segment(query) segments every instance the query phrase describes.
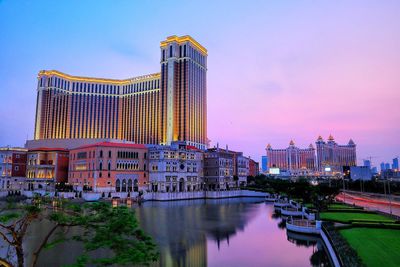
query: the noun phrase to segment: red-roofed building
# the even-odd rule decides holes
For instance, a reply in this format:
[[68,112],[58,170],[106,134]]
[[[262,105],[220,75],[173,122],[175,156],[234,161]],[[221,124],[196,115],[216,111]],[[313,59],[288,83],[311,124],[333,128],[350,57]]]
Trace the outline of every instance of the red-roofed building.
[[148,150],[146,146],[141,144],[110,142],[102,142],[93,144],[81,146],[70,150],[69,158],[70,158],[68,181],[77,191],[85,190],[89,190],[97,192],[136,192],[140,190],[147,190],[149,185],[148,180],[147,156]]
[[0,188],[3,189],[14,190],[18,190],[22,189],[22,184],[25,179],[26,171],[27,149],[23,148],[9,147],[2,147],[0,150]]
[[249,176],[253,176],[254,177],[258,175],[259,175],[259,163],[253,160],[254,159],[249,159]]

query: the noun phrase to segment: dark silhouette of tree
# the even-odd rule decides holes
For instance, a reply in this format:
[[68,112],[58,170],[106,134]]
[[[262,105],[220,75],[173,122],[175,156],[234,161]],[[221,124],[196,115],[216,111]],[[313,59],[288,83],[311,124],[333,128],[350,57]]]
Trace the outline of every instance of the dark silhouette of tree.
[[[82,242],[84,246],[82,253],[77,259],[73,266],[85,266],[89,264],[96,266],[107,266],[115,264],[124,265],[130,265],[139,264],[144,265],[157,260],[158,254],[156,247],[151,238],[144,233],[140,228],[134,212],[126,207],[118,207],[114,208],[108,203],[101,202],[80,204],[72,203],[62,199],[52,199],[45,197],[35,197],[31,204],[9,202],[0,213],[0,235],[8,245],[14,248],[18,263],[18,267],[24,267],[24,256],[23,243],[29,226],[35,221],[46,220],[51,221],[52,225],[42,240],[39,240],[39,245],[33,253],[31,267],[36,266],[42,249],[55,247],[57,244],[71,240]],[[97,250],[107,250],[111,252],[109,257],[91,258],[89,253]],[[69,227],[78,227],[84,231],[78,235],[68,237],[64,234]]]

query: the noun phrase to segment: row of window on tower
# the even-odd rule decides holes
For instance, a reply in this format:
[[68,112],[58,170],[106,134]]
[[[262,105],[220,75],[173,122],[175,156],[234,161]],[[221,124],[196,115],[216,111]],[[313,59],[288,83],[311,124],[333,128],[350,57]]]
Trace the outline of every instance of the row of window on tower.
[[[115,94],[115,95],[120,93],[120,85],[103,84],[79,82],[72,82],[72,88],[70,86],[71,82],[57,77],[48,77],[42,76],[39,81],[39,87],[54,87],[65,90],[72,90],[72,92],[88,93],[105,94]],[[149,90],[158,89],[160,85],[160,79],[155,79],[146,81],[134,83],[127,85],[122,86],[122,94],[126,94],[140,92]],[[47,83],[45,82],[47,77]]]
[[122,86],[122,93],[125,94],[135,93],[149,90],[158,89],[159,89],[160,85],[160,80],[158,79],[154,79],[156,80],[152,80],[136,83]]
[[202,55],[199,51],[190,46],[191,45],[178,45],[179,49],[178,51],[174,51],[174,47],[173,45],[169,45],[167,49],[162,49],[162,53],[161,58],[162,56],[162,61],[164,61],[168,58],[175,57],[183,58],[184,57],[188,57],[192,59],[201,65],[205,66],[206,64],[206,56]]

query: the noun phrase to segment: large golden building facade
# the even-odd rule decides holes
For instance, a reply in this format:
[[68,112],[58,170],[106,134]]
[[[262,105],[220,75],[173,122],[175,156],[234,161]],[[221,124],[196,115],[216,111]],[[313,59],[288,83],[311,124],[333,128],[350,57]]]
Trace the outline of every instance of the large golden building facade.
[[57,139],[117,139],[131,141],[142,144],[164,144],[169,145],[173,141],[185,141],[189,144],[201,149],[206,149],[207,135],[206,76],[207,50],[190,36],[171,36],[161,42],[161,72],[123,80],[81,77],[69,75],[56,71],[40,71],[38,77],[37,103],[34,140]]

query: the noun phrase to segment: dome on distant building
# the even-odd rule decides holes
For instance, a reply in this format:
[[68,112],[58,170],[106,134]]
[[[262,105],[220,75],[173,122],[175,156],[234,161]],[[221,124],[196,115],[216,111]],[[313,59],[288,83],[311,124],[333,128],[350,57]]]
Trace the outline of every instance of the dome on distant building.
[[330,141],[334,141],[334,137],[330,134],[328,140]]
[[293,140],[291,140],[289,144],[290,146],[294,146],[295,144]]
[[317,142],[323,142],[324,141],[321,135],[320,134],[317,140]]
[[348,143],[348,145],[355,145],[354,141],[351,139],[350,139]]
[[267,149],[271,149],[271,145],[268,143],[266,147]]
[[309,146],[310,149],[314,149],[314,147],[311,143]]

